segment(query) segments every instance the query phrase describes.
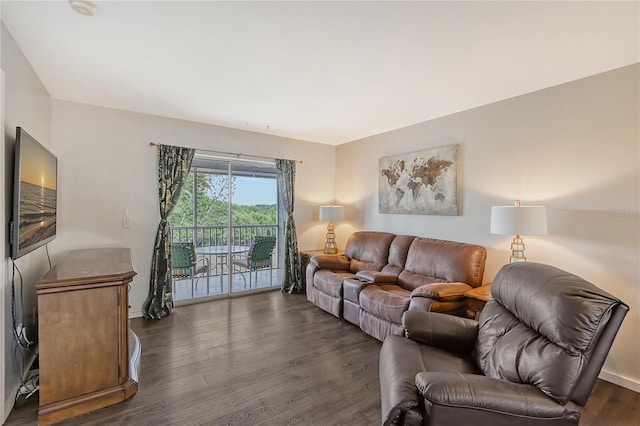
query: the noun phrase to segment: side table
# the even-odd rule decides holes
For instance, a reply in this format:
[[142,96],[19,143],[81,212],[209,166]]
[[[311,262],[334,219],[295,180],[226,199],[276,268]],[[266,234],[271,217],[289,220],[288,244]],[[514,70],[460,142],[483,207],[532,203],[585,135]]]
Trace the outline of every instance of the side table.
[[467,298],[467,307],[466,309],[467,317],[471,319],[476,319],[477,315],[481,312],[485,305],[487,301],[491,300],[491,283],[488,283],[468,291],[464,294]]
[[[325,255],[322,250],[301,250],[299,253],[301,272],[301,279],[303,287],[306,289],[306,269],[312,257],[318,255]],[[339,250],[337,254],[328,254],[328,256],[334,256],[343,255],[345,251]]]

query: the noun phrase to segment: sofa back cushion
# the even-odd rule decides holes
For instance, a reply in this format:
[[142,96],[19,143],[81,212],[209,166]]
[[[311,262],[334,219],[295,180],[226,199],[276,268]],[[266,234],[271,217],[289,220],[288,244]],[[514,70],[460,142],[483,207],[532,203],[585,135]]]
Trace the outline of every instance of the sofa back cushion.
[[353,233],[347,242],[345,249],[345,256],[350,259],[350,272],[355,273],[364,270],[379,271],[387,264],[390,245],[396,235],[384,232],[366,231],[362,231]]
[[382,272],[398,277],[402,271],[406,262],[409,248],[416,237],[404,235],[402,236],[396,236],[391,243],[389,250],[388,263],[383,267]]
[[471,244],[427,238],[415,238],[410,245],[405,263],[404,270],[400,273],[398,283],[405,288],[412,290],[422,285],[437,282],[462,282],[474,287],[481,285],[484,271],[486,256],[486,248]]
[[[622,302],[579,277],[550,266],[532,263],[515,263],[502,267],[492,284],[492,299],[486,305],[479,317],[480,326],[474,356],[478,365],[486,376],[535,386],[550,397],[563,404],[571,399],[583,405],[587,398],[573,398],[574,391],[580,382],[582,373],[590,369],[589,364],[599,340],[611,317],[619,317],[615,312]],[[593,382],[600,369],[601,363],[593,372]],[[600,356],[603,362],[609,347]],[[588,396],[592,382],[584,393]]]

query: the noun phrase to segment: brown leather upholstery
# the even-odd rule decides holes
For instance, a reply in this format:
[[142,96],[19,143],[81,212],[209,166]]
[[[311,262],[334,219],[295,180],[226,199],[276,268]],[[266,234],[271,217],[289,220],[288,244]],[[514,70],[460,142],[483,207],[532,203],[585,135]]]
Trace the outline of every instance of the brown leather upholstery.
[[380,271],[359,271],[355,276],[367,282],[378,283],[395,284],[397,281],[397,275],[385,273]]
[[626,304],[581,278],[547,265],[528,263],[513,263],[502,268],[492,283],[492,298],[480,314],[478,321],[430,312],[408,311],[404,314],[403,327],[407,337],[391,336],[384,341],[380,355],[380,373],[382,416],[385,425],[536,425],[578,425],[582,407],[586,402],[628,308]]
[[416,238],[410,246],[404,270],[399,277],[399,282],[403,287],[413,290],[418,287],[431,282],[461,282],[466,283],[473,287],[481,286],[484,272],[486,256],[486,250],[479,246],[470,244],[426,238]]
[[400,326],[403,313],[409,308],[410,296],[411,292],[397,285],[391,284],[381,284],[367,286],[360,294],[360,323],[361,329],[379,340],[384,340],[388,335],[400,333],[402,330]]
[[[443,312],[456,314],[464,312],[465,302],[464,293],[472,288],[481,284],[487,250],[476,245],[404,235],[400,236],[384,232],[365,231],[353,233],[348,240],[344,256],[316,256],[311,259],[306,271],[308,300],[330,313],[359,326],[365,332],[381,340],[392,334],[402,333],[401,321],[402,313],[409,309]],[[376,285],[364,285],[363,282],[370,282]]]
[[382,269],[382,273],[398,276],[404,268],[406,261],[409,249],[416,237],[404,235],[402,236],[397,236],[390,245],[388,263]]
[[[402,334],[400,308],[460,314],[465,313],[466,301],[463,293],[482,283],[486,257],[486,250],[480,246],[456,242],[425,238],[403,236],[397,237],[391,245],[390,254],[390,261],[395,262],[384,267],[381,271],[387,274],[394,270],[399,275],[395,287],[380,285],[381,292],[371,287],[361,292],[361,305],[360,326],[362,330],[380,340],[384,340],[389,334]],[[367,305],[362,303],[362,297],[369,297]],[[400,270],[400,262],[404,260],[404,267]],[[392,293],[383,298],[383,292]],[[397,288],[404,290],[398,293]]]
[[345,249],[345,256],[351,261],[350,266],[350,272],[354,273],[365,270],[375,271],[379,271],[386,265],[389,254],[389,248],[395,236],[394,234],[382,232],[369,232],[365,231],[352,234],[347,242]]
[[389,233],[379,232],[356,232],[348,239],[345,250],[345,256],[314,256],[308,264],[306,273],[307,290],[306,288],[307,299],[322,309],[340,318],[343,318],[343,283],[345,279],[355,278],[356,273],[363,270],[380,271],[387,261],[389,248],[395,236]]
[[355,325],[359,326],[360,324],[359,318],[360,314],[360,294],[363,288],[373,284],[364,282],[357,278],[355,279],[345,279],[343,282],[343,318]]
[[[356,276],[348,271],[332,270],[321,269],[312,275],[312,280],[307,283],[313,283],[312,293],[307,292],[308,299],[311,296],[311,302],[315,305],[339,318],[342,318],[342,308],[343,280],[353,278]],[[307,269],[313,265],[311,261]]]

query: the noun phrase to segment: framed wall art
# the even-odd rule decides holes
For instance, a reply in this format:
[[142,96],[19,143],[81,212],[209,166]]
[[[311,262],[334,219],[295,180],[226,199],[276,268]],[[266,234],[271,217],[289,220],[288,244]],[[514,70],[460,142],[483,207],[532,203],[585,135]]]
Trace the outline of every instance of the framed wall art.
[[458,196],[458,158],[459,144],[434,148],[406,154],[384,157],[379,160],[379,212],[385,214],[455,215],[459,215]]

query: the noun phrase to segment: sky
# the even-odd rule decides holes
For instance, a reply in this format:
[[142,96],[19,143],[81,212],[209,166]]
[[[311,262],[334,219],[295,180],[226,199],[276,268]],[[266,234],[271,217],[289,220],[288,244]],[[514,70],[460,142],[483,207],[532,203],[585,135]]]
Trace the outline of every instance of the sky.
[[31,139],[23,134],[20,140],[20,154],[21,158],[20,169],[20,180],[26,182],[39,186],[56,190],[56,159]]
[[233,203],[240,205],[277,204],[277,184],[275,179],[256,178],[236,176],[235,180],[236,188],[233,195]]

